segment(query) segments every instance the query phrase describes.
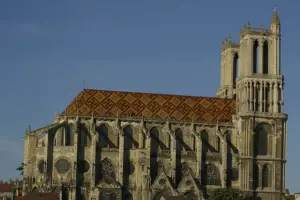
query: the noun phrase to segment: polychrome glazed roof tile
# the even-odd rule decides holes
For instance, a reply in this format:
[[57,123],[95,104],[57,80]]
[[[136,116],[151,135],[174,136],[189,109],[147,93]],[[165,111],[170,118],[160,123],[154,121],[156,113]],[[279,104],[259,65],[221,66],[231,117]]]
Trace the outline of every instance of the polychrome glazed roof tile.
[[80,116],[117,117],[115,116],[124,117],[128,116],[135,117],[139,117],[147,119],[168,120],[185,121],[206,122],[230,122],[235,112],[236,102],[232,99],[224,99],[212,97],[206,97],[188,96],[164,94],[145,93],[133,92],[111,91],[102,90],[83,89],[61,115],[74,116]]

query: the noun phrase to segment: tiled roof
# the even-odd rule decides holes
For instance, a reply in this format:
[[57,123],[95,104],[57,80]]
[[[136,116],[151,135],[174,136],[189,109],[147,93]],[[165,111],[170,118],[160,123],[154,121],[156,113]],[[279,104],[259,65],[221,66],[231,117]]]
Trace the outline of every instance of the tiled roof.
[[13,184],[7,183],[0,183],[0,190],[1,194],[3,192],[13,192]]
[[214,122],[218,121],[223,122],[230,122],[235,112],[235,100],[210,97],[184,96],[180,95],[158,94],[146,93],[113,91],[99,90],[85,89],[78,94],[78,95],[61,115],[74,116],[78,115],[81,116],[110,117],[114,117],[118,116],[123,117],[129,116],[134,117],[141,117],[162,120],[190,121],[201,122]]

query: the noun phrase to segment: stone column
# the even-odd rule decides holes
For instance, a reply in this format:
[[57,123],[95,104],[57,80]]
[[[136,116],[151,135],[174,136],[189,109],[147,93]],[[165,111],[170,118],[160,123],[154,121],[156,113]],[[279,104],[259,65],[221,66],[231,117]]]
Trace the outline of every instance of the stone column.
[[[141,178],[143,175],[143,170],[145,170],[145,166],[143,160],[145,160],[145,157],[143,153],[144,151],[145,146],[144,145],[144,135],[142,131],[140,131],[139,134],[139,149],[136,155],[136,174],[135,179],[136,185],[136,189],[133,191],[134,199],[139,200],[143,199],[142,198],[142,182]],[[142,169],[142,164],[143,166],[144,169]]]
[[[27,185],[25,180],[28,175],[27,169],[27,165],[29,156],[28,153],[29,155],[29,149],[30,145],[29,140],[29,136],[27,135],[25,135],[24,144],[24,159],[23,163],[24,161],[23,176],[23,182],[22,191],[22,195],[26,195],[26,193],[25,189]],[[47,142],[45,145],[47,149]],[[26,132],[25,134],[27,134]],[[46,137],[48,137],[47,135]]]
[[[61,190],[59,193],[59,199],[62,199],[62,188]],[[61,186],[59,187],[63,188]]]
[[[142,196],[141,200],[150,200],[150,191],[151,181],[154,181],[152,180],[151,179],[150,172],[151,168],[150,164],[151,154],[151,141],[152,139],[150,134],[149,132],[146,136],[146,153],[145,158],[147,162],[145,166],[144,167],[143,176],[145,179],[145,180],[140,177],[139,177],[142,182],[141,181],[142,187]],[[144,187],[143,185],[144,183]]]
[[273,98],[273,91],[272,87],[273,89],[272,82],[269,82],[268,89],[268,103],[267,101],[268,105],[269,112],[273,112],[273,108],[272,104]]
[[259,61],[258,66],[258,73],[262,74],[263,72],[263,47],[264,41],[262,39],[259,41],[259,45],[258,49],[259,47],[258,54],[259,58],[258,59],[258,63]]
[[144,137],[145,137],[143,133],[141,131],[139,134],[139,149],[141,149],[146,148],[146,144],[144,144]]
[[173,180],[177,180],[176,173],[176,149],[177,149],[176,144],[176,138],[171,135],[171,151],[172,167],[172,178]]
[[262,167],[259,163],[258,166],[258,188],[262,189]]
[[72,200],[76,200],[76,184],[72,190],[71,195]]
[[263,101],[264,99],[263,104],[264,105],[263,108],[264,106],[263,112],[266,112],[267,110],[266,106],[267,106],[266,102],[267,104],[266,100],[267,100],[266,96],[267,98],[266,89],[266,83],[267,82],[263,81],[263,94],[264,96]]
[[256,106],[258,102],[257,91],[257,84],[255,80],[253,83],[253,111],[256,111],[257,107],[258,106]]
[[221,86],[224,86],[224,70],[225,72],[224,65],[224,57],[226,56],[222,55],[221,62],[221,79],[220,83],[221,81]]
[[94,135],[92,135],[92,140],[90,156],[91,164],[91,187],[94,187],[96,183],[95,182],[95,172],[96,156],[96,146],[97,138],[97,134],[96,134],[92,131],[90,132]]
[[250,99],[249,97],[250,105],[250,110],[253,111],[254,110],[253,107],[253,84],[251,80],[250,82]]
[[[287,139],[286,141],[287,137],[286,139],[287,124],[285,120],[283,123],[283,127],[282,138],[283,149],[282,147],[283,153],[282,151],[283,157],[282,155],[283,159],[286,159],[286,145]],[[286,181],[285,183],[286,177],[286,163],[283,162],[282,164],[283,170],[283,175],[282,179],[284,180],[282,180],[283,186],[283,190],[285,190],[286,186],[285,187]]]
[[274,107],[274,86],[272,82],[270,84],[270,108],[271,112],[275,112]]
[[249,44],[248,49],[248,55],[250,55],[246,57],[248,57],[248,64],[250,64],[246,66],[249,66],[248,71],[247,69],[248,73],[246,74],[251,75],[253,75],[253,42],[254,42],[253,38],[250,38],[248,41],[248,46]]
[[149,195],[150,197],[150,191],[151,179],[149,173],[150,172],[147,172],[145,173],[140,177],[141,181],[142,190],[141,194],[139,194],[140,199],[139,197],[137,200],[150,200]]
[[283,88],[283,84],[282,84],[279,86],[280,92],[281,90],[280,94],[281,94],[280,99],[280,103],[281,109],[280,107],[280,112],[284,112],[284,103]]
[[238,178],[239,176],[239,188],[244,189],[243,184],[244,180],[243,177],[243,173],[241,161],[239,161],[238,166],[239,174]]
[[277,82],[275,82],[274,87],[274,92],[273,96],[274,102],[273,107],[274,105],[273,109],[273,112],[277,113],[278,111],[278,86]]
[[201,175],[202,159],[202,143],[201,138],[200,136],[196,136],[196,146],[197,144],[196,151],[196,156],[197,158],[196,157],[197,166],[196,164],[197,168],[196,177],[201,180]]
[[77,164],[78,148],[78,138],[80,134],[79,135],[78,122],[79,124],[78,120],[74,125],[75,126],[74,133],[74,151],[75,153],[73,159],[73,173],[72,177],[76,184],[77,180],[77,175],[76,177],[77,171]]
[[119,134],[119,172],[118,179],[119,183],[123,184],[123,172],[124,156],[124,136],[123,134]]
[[259,87],[260,94],[259,97],[260,95],[259,102],[259,111],[262,112],[263,112],[263,83],[261,80]]
[[[48,179],[48,173],[49,175],[48,166],[48,160],[50,159],[49,156],[49,133],[47,130],[47,134],[45,136],[45,141],[44,145],[45,144],[43,148],[45,149],[44,153],[45,151],[44,157],[45,155],[44,167],[43,180],[45,183]],[[53,145],[52,143],[51,145]]]
[[227,153],[228,155],[227,148],[227,143],[223,138],[222,140],[222,151],[221,149],[222,155],[222,163],[223,173],[224,171],[223,176],[222,187],[226,187],[227,175]]
[[242,110],[243,112],[246,111],[247,101],[247,83],[244,82],[242,85],[241,95],[242,97],[241,101],[242,103]]
[[[73,160],[72,167],[73,165],[72,172],[72,180],[74,180],[74,183],[78,182],[77,181],[77,164],[78,148],[79,143],[78,145],[78,143],[79,139],[78,139],[80,135],[79,132],[78,125],[79,121],[77,119],[76,123],[72,124],[74,125],[74,152],[75,152],[74,156],[72,160]],[[74,199],[76,199],[76,184],[75,184],[73,190],[72,195],[71,193],[72,199],[76,200]]]

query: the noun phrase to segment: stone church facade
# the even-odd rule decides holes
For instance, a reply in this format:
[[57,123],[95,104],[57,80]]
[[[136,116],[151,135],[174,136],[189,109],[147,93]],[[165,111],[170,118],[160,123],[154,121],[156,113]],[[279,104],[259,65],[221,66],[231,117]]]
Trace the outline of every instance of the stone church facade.
[[31,191],[48,192],[59,192],[61,199],[115,200],[119,199],[148,200],[159,200],[163,196],[182,196],[186,199],[202,200],[212,190],[217,188],[232,187],[254,193],[263,199],[280,200],[285,191],[286,139],[287,114],[283,110],[283,94],[284,78],[280,71],[280,22],[276,11],[274,11],[270,28],[253,28],[248,23],[240,32],[240,42],[237,43],[228,38],[223,42],[221,52],[221,86],[217,91],[217,97],[203,97],[157,94],[109,91],[84,89],[61,114],[56,116],[54,123],[36,130],[27,130],[25,137],[23,195]]

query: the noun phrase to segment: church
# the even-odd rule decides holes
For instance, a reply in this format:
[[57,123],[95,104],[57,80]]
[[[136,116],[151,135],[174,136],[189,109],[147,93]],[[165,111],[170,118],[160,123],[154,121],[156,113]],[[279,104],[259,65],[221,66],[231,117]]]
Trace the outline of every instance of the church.
[[216,97],[187,96],[162,94],[85,89],[79,93],[63,112],[56,116],[53,123],[36,130],[27,129],[25,136],[24,169],[22,195],[32,192],[58,192],[61,200],[147,200],[178,199],[200,200],[206,198],[214,189],[230,187],[253,193],[263,200],[281,200],[285,193],[286,139],[287,115],[284,111],[283,89],[284,85],[284,77],[281,73],[280,43],[280,21],[276,10],[274,10],[269,28],[253,28],[249,22],[240,31],[238,43],[229,38],[224,39],[221,48],[220,88],[216,90]]

